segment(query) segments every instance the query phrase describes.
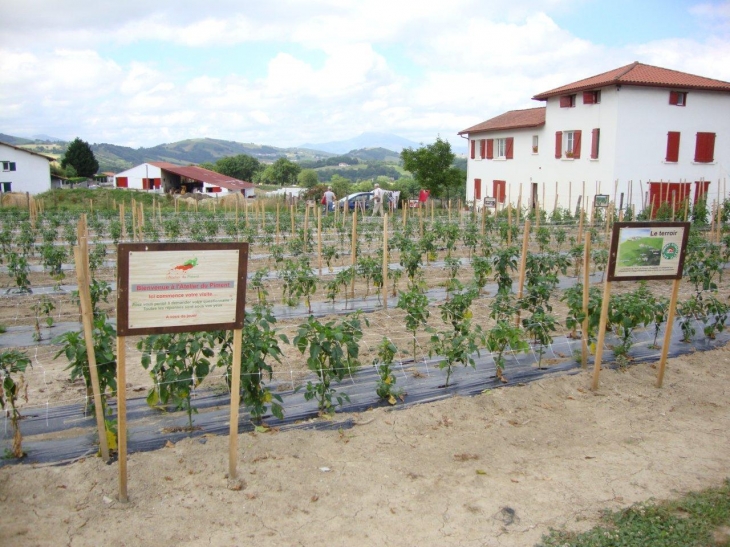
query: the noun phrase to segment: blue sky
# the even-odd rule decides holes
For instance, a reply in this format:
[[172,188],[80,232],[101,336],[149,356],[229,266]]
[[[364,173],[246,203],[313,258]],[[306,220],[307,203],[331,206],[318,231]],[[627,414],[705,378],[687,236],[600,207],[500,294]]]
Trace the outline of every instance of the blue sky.
[[526,0],[468,0],[404,2],[397,0],[278,0],[266,3],[248,0],[176,1],[3,0],[0,5],[0,132],[25,136],[40,134],[133,146],[147,146],[189,138],[206,137],[283,146],[351,138],[367,131],[394,133],[417,142],[432,142],[438,135],[453,142],[455,152],[464,153],[465,143],[455,133],[511,109],[540,106],[530,98],[539,92],[636,61],[730,81],[730,1]]

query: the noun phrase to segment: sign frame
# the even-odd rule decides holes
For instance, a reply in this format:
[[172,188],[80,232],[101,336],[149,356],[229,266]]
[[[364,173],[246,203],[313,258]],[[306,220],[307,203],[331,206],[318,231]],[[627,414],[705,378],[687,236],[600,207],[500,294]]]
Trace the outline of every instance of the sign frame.
[[596,194],[594,197],[594,207],[599,208],[607,208],[610,203],[610,196],[607,194]]
[[[117,328],[118,336],[127,336],[219,330],[233,330],[242,328],[244,322],[247,267],[249,247],[249,243],[120,243],[118,247],[117,312]],[[129,326],[130,312],[130,288],[133,281],[130,276],[130,253],[144,253],[148,252],[161,253],[173,253],[200,252],[202,251],[230,252],[238,254],[238,262],[235,275],[235,309],[233,321],[180,324],[169,326],[143,327],[135,328]],[[162,260],[160,271],[167,270]]]
[[496,197],[484,197],[483,200],[483,207],[488,208],[492,209],[496,208],[497,201]]
[[[647,280],[678,280],[682,278],[682,274],[691,222],[615,222],[613,228],[612,237],[607,268],[607,281],[612,282]],[[662,273],[654,275],[650,273],[638,273],[634,275],[627,275],[617,271],[618,256],[620,251],[622,230],[636,230],[636,238],[640,238],[649,230],[655,230],[659,232],[670,231],[683,231],[680,235],[665,245],[663,239],[660,248],[649,251],[653,253],[660,253],[659,258],[666,257],[664,248],[671,244],[675,247],[674,252],[679,254],[676,264],[676,270],[672,273]],[[661,234],[655,237],[663,237]],[[678,242],[680,248],[676,248]]]

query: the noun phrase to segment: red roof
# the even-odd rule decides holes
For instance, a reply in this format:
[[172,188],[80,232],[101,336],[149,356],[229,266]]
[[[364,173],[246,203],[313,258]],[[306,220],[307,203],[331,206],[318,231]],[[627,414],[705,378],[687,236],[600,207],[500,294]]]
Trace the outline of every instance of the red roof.
[[161,168],[167,169],[171,167],[178,167],[176,166],[178,165],[167,162],[146,162],[150,165],[152,165],[156,167]]
[[496,117],[461,131],[458,133],[459,135],[473,133],[511,129],[537,127],[545,124],[545,107],[539,107],[530,109],[509,111]]
[[628,65],[572,83],[535,95],[532,99],[539,100],[545,100],[550,97],[567,94],[589,89],[594,89],[610,85],[625,85],[688,89],[708,90],[730,92],[730,83],[677,71],[635,62]]
[[219,173],[195,166],[175,166],[171,164],[167,164],[167,166],[160,166],[164,170],[186,178],[235,191],[243,189],[253,188],[254,184],[230,177]]

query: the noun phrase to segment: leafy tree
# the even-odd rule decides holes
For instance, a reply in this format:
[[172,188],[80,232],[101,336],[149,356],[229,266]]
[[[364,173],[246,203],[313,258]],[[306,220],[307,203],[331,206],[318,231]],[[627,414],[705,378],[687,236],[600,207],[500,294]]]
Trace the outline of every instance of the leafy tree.
[[311,188],[319,184],[319,181],[317,173],[314,169],[304,169],[299,173],[298,177],[298,181],[299,185],[305,188]]
[[283,186],[294,186],[297,182],[297,178],[301,169],[299,165],[295,164],[286,158],[278,158],[272,165],[272,174],[275,182]]
[[412,173],[421,186],[431,191],[431,195],[438,196],[449,195],[465,183],[465,173],[452,165],[456,155],[452,152],[450,143],[437,137],[436,142],[430,145],[423,146],[415,150],[408,148],[401,151],[401,158],[405,169]]
[[214,168],[216,172],[244,181],[252,181],[255,174],[259,172],[262,168],[261,164],[257,158],[244,154],[217,159]]
[[99,165],[88,143],[77,137],[69,145],[61,163],[62,166],[65,170],[69,165],[74,168],[78,176],[87,177],[91,177],[97,173]]

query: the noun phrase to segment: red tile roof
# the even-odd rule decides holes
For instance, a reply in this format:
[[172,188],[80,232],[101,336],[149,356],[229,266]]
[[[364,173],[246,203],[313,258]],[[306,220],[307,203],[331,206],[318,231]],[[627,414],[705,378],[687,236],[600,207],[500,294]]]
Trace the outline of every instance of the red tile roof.
[[509,111],[505,113],[459,132],[458,135],[482,132],[524,128],[537,127],[545,124],[545,107],[539,107],[530,109]]
[[568,94],[589,89],[594,89],[610,85],[622,85],[645,86],[669,88],[709,90],[730,92],[730,82],[722,81],[677,71],[635,62],[634,63],[566,85],[535,95],[532,99],[539,100],[545,100],[550,97]]
[[178,167],[176,166],[178,165],[167,162],[146,162],[149,163],[149,164],[159,168],[163,168],[166,169],[170,167]]
[[254,183],[242,181],[219,173],[195,166],[175,166],[171,164],[167,164],[167,166],[161,166],[163,170],[200,182],[202,182],[236,191],[243,189],[254,188]]

